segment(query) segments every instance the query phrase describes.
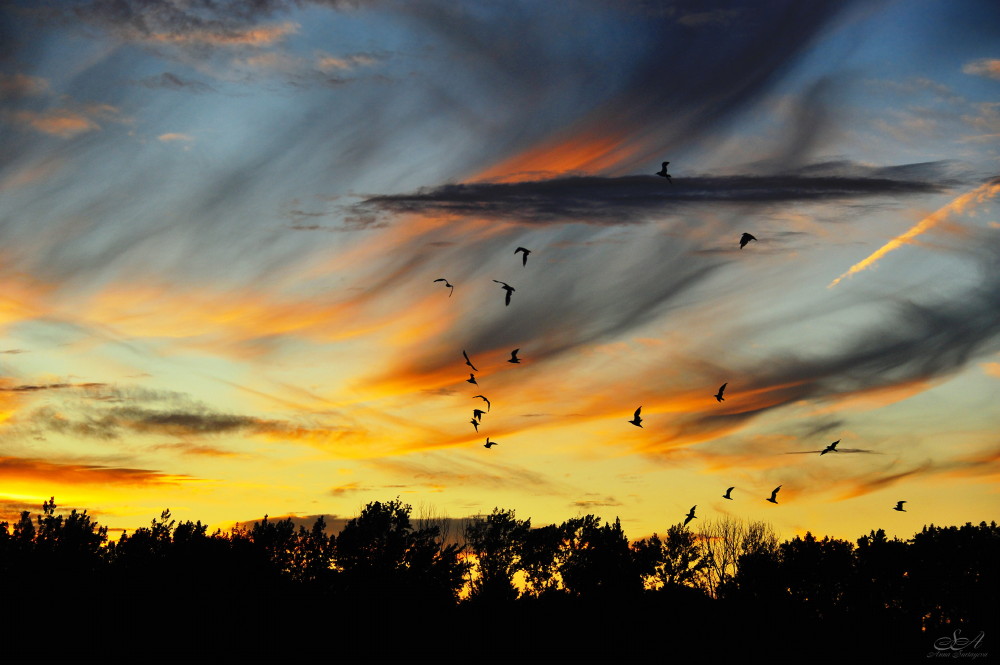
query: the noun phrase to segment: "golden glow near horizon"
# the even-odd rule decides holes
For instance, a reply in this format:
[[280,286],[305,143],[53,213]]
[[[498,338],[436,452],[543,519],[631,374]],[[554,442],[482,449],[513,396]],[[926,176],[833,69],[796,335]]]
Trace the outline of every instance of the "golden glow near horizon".
[[[0,185],[0,517],[9,520],[54,495],[59,507],[84,508],[112,529],[136,528],[170,508],[174,517],[224,525],[275,515],[352,517],[366,502],[394,497],[457,519],[506,507],[537,526],[590,512],[621,523],[633,540],[665,530],[698,503],[700,519],[725,514],[770,521],[783,537],[806,532],[854,539],[877,527],[906,538],[924,526],[996,518],[1000,381],[998,333],[997,83],[979,63],[985,55],[930,19],[921,48],[949,54],[935,71],[880,69],[882,42],[848,22],[798,26],[813,38],[789,40],[772,16],[735,41],[722,23],[585,5],[572,26],[527,2],[531,28],[488,8],[444,18],[426,8],[254,7],[241,14],[159,13],[137,0],[125,0],[131,15],[85,1],[67,16],[58,1],[0,67]],[[878,34],[912,11],[894,4],[857,19]],[[761,42],[781,53],[782,66],[747,58]],[[922,252],[902,253],[869,272],[888,253],[919,240]],[[685,44],[664,67],[662,44]],[[836,438],[847,452],[818,456]],[[864,270],[852,288],[827,289]],[[497,280],[515,287],[509,307]],[[672,181],[652,175],[668,160]],[[860,263],[858,247],[881,247]],[[642,429],[628,423],[642,405]],[[759,239],[740,250],[744,231]],[[2,19],[28,20],[4,7]],[[778,505],[764,501],[781,484]]]

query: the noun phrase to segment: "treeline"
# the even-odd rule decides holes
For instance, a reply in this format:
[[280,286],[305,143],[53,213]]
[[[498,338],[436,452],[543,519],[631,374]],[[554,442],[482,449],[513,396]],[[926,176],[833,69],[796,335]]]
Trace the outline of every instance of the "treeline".
[[[36,517],[25,511],[15,523],[0,522],[0,572],[3,626],[29,621],[58,632],[76,625],[115,644],[146,649],[147,657],[205,654],[223,649],[246,656],[281,653],[294,648],[325,654],[404,654],[412,660],[444,649],[485,647],[488,654],[556,656],[636,653],[652,650],[736,655],[763,652],[771,661],[803,649],[841,656],[926,657],[937,638],[975,634],[999,625],[996,608],[1000,531],[995,523],[946,527],[926,526],[910,540],[890,539],[879,529],[853,542],[807,535],[780,543],[770,525],[729,517],[701,524],[697,533],[677,523],[662,534],[630,542],[620,525],[589,515],[538,528],[506,509],[466,520],[454,539],[447,520],[412,520],[412,508],[398,500],[370,503],[336,535],[329,534],[321,517],[308,529],[283,518],[211,533],[202,522],[174,521],[168,513],[110,543],[106,531],[84,511],[58,515],[52,499]],[[56,641],[31,642],[38,649],[58,649]]]

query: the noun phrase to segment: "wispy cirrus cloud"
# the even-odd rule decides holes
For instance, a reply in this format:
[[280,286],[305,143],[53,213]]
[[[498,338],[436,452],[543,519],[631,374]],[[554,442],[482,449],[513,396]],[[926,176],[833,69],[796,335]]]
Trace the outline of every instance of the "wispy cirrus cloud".
[[956,198],[930,215],[925,217],[907,231],[891,240],[866,258],[852,266],[848,270],[830,283],[827,288],[833,288],[844,279],[867,269],[871,267],[887,254],[907,244],[912,243],[914,239],[948,220],[953,216],[962,214],[970,208],[994,198],[1000,191],[1000,178],[996,178]]
[[19,73],[10,74],[0,73],[0,99],[40,95],[49,91],[49,84],[47,80],[41,77],[31,76]]
[[178,485],[184,482],[195,480],[193,476],[172,474],[150,469],[82,463],[75,461],[17,457],[0,457],[0,479],[6,482],[23,481],[37,484],[84,485],[96,485],[155,486]]
[[385,213],[443,214],[512,220],[528,224],[583,222],[602,225],[616,225],[640,222],[652,215],[669,211],[682,204],[709,203],[765,204],[925,194],[941,191],[943,183],[925,177],[938,169],[933,165],[920,165],[923,178],[890,177],[890,173],[903,174],[906,166],[880,170],[858,167],[849,176],[841,163],[838,173],[829,175],[817,174],[815,169],[802,173],[768,176],[751,175],[675,177],[672,185],[654,176],[630,176],[614,177],[580,176],[508,183],[479,182],[444,185],[412,193],[369,197],[353,208],[358,215]]
[[159,75],[148,77],[136,81],[136,84],[147,88],[172,90],[181,91],[187,91],[195,93],[202,93],[214,91],[213,87],[203,82],[184,78],[171,72],[164,72]]
[[984,58],[969,62],[962,66],[962,71],[967,74],[982,76],[994,79],[1000,80],[1000,58]]
[[194,137],[188,134],[173,132],[158,135],[157,139],[162,142],[176,142],[189,143],[194,141]]

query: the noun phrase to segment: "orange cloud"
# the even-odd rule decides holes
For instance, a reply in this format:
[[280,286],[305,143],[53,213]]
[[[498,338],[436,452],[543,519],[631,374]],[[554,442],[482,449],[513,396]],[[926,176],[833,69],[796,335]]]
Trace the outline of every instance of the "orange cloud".
[[0,96],[8,96],[13,97],[37,95],[46,92],[49,88],[48,83],[45,79],[26,75],[18,73],[10,75],[0,73]]
[[831,282],[827,288],[832,288],[845,278],[867,269],[887,254],[913,241],[913,239],[944,222],[954,215],[963,213],[972,205],[985,202],[1000,193],[1000,180],[994,180],[958,197],[945,206],[923,219],[906,232],[891,240],[862,261],[854,265],[846,272]]
[[100,129],[98,124],[84,115],[64,109],[58,109],[44,112],[26,111],[28,110],[18,111],[13,114],[13,119],[17,122],[29,126],[37,131],[63,138],[71,138],[79,134]]
[[984,58],[967,63],[963,66],[962,71],[967,74],[984,76],[991,78],[1000,80],[1000,59],[996,59]]
[[187,142],[194,141],[193,137],[187,134],[179,133],[164,133],[157,137],[159,141],[164,142],[178,141]]
[[549,141],[530,149],[476,175],[474,179],[504,182],[515,182],[539,179],[569,172],[599,172],[613,167],[635,156],[638,151],[636,146],[630,145],[623,134],[588,132],[583,135]]
[[178,44],[204,44],[220,46],[262,46],[269,45],[281,40],[288,35],[296,33],[300,26],[291,22],[287,22],[270,26],[250,28],[243,30],[220,31],[198,30],[186,33],[154,33],[147,38],[151,41]]
[[0,180],[0,191],[10,190],[36,183],[47,179],[57,172],[65,163],[65,160],[60,158],[54,158],[35,165],[31,166],[12,172],[11,174]]
[[192,476],[169,474],[154,470],[73,463],[61,463],[32,458],[0,457],[0,479],[6,483],[19,482],[32,484],[85,485],[101,485],[156,486],[178,485],[185,481],[195,480]]

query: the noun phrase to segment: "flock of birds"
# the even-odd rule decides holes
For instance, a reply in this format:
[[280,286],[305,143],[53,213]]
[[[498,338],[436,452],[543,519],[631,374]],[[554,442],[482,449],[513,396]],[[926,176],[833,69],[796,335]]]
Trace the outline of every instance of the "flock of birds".
[[[821,456],[831,452],[873,452],[859,449],[837,449],[840,439],[827,445],[822,451],[815,451]],[[494,279],[505,292],[505,306],[509,306],[515,289],[505,282]],[[485,413],[480,409],[474,409],[471,422],[477,433]],[[758,240],[751,233],[743,232],[739,240],[739,247],[741,251],[749,242]],[[634,412],[632,419],[627,421],[633,425],[642,428],[641,405]],[[671,175],[666,171],[670,162],[664,161],[660,170],[654,174],[663,177],[672,184]],[[526,266],[527,260],[531,250],[518,246],[513,253],[522,253],[522,266]],[[695,512],[698,505],[694,505],[684,518],[683,526],[697,518]],[[724,395],[728,382],[721,385],[714,397],[720,403],[725,400]],[[773,489],[769,497],[764,500],[777,505],[777,495],[782,486]],[[449,297],[454,293],[454,286],[445,278],[437,278],[433,282],[444,282],[444,286],[450,290]],[[515,364],[521,363],[517,356],[520,349],[514,349],[511,353],[511,357],[507,362]],[[478,371],[468,356],[467,351],[461,351],[466,363],[474,372]],[[902,505],[908,502],[901,499],[892,510],[906,512]],[[729,500],[734,500],[731,494],[735,486],[728,488],[722,498]],[[488,449],[499,444],[487,437],[484,447]],[[483,399],[489,412],[491,402],[481,394],[473,397]],[[466,382],[478,386],[474,373],[470,373],[470,377]]]

